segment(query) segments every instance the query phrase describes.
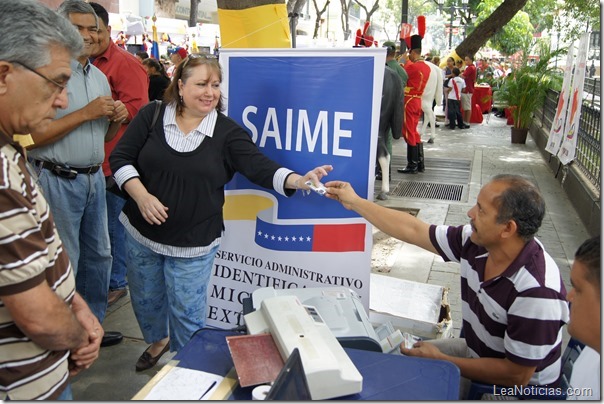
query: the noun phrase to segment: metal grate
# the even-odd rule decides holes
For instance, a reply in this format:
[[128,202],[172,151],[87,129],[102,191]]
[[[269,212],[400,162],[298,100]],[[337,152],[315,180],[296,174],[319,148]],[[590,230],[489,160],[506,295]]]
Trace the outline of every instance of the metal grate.
[[392,196],[417,198],[445,200],[452,201],[461,201],[464,194],[464,185],[454,184],[447,184],[423,182],[417,182],[413,181],[409,182],[404,182],[399,183],[391,193]]

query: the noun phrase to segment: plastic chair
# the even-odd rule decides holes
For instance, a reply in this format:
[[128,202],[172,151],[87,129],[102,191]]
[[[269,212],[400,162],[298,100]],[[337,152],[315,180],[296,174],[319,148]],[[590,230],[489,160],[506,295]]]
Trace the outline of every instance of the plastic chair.
[[561,363],[561,374],[559,386],[561,393],[560,395],[526,396],[519,397],[511,396],[500,396],[502,386],[495,386],[483,383],[472,381],[470,389],[467,398],[469,400],[481,400],[484,394],[488,394],[501,399],[520,399],[555,400],[565,400],[567,390],[570,385],[570,379],[574,365],[585,345],[572,337],[563,353]]

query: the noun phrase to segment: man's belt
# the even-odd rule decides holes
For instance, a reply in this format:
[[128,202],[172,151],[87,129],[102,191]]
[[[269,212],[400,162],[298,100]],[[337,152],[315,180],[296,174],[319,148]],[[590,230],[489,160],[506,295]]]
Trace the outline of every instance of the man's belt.
[[65,178],[72,179],[76,178],[78,174],[94,174],[99,171],[101,165],[96,165],[85,167],[68,167],[46,161],[43,161],[34,159],[34,164],[39,167],[41,167],[50,171],[56,175]]

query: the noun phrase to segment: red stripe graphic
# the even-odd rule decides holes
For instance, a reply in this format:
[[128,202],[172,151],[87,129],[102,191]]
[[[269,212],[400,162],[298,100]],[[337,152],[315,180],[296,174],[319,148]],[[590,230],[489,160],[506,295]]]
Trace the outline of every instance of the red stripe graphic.
[[332,225],[316,225],[314,226],[312,251],[325,252],[365,251],[365,234],[366,224],[334,224]]

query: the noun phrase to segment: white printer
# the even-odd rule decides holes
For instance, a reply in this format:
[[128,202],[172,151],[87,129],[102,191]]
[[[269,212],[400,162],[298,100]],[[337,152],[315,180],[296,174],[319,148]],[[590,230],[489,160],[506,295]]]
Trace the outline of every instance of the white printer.
[[363,377],[318,313],[311,307],[303,305],[297,297],[292,295],[282,295],[267,298],[261,301],[259,309],[245,315],[244,319],[250,335],[270,333],[282,357],[285,362],[296,348],[299,352],[312,400],[320,400],[344,396],[361,392]]
[[257,289],[253,292],[251,297],[244,301],[243,309],[245,314],[260,308],[263,300],[272,297],[293,295],[297,297],[302,304],[314,308],[343,347],[359,349],[378,352],[382,352],[380,341],[371,323],[358,295],[351,289],[342,287],[303,288],[281,289],[275,289],[271,287]]

